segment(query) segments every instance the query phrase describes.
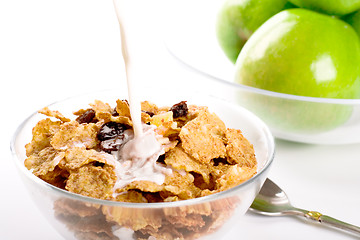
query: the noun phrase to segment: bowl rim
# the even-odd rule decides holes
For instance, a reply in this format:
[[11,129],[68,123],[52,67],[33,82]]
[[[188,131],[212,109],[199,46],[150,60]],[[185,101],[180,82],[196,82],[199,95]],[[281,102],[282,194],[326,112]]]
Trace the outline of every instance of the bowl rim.
[[336,104],[345,105],[360,105],[360,99],[352,99],[330,98],[313,97],[307,96],[303,96],[284,93],[267,90],[253,87],[233,82],[229,81],[213,75],[195,67],[185,61],[178,56],[167,46],[166,46],[170,54],[178,61],[189,69],[214,81],[223,84],[228,87],[235,88],[235,89],[254,93],[262,95],[290,100],[309,102],[318,103]]
[[[226,102],[234,107],[244,110],[251,114],[253,118],[256,118],[257,122],[261,124],[265,134],[266,145],[269,147],[269,153],[266,161],[263,167],[252,177],[248,180],[227,190],[201,197],[190,199],[171,202],[141,203],[125,202],[121,202],[109,200],[105,200],[84,196],[80,194],[74,193],[68,191],[54,186],[37,177],[29,171],[18,157],[16,151],[16,140],[19,134],[24,128],[28,121],[36,115],[39,115],[38,111],[34,112],[23,121],[16,129],[10,141],[10,149],[12,156],[12,158],[19,172],[41,187],[47,189],[52,190],[56,193],[65,197],[75,200],[85,201],[91,203],[117,207],[136,208],[150,208],[154,209],[159,208],[165,208],[187,206],[209,202],[225,198],[225,197],[230,196],[240,188],[244,188],[262,176],[269,169],[273,162],[275,155],[275,139],[267,125],[258,117],[247,109],[237,105],[228,102]],[[47,105],[47,107],[75,98],[87,95],[109,91],[110,90],[104,90],[100,91],[96,91],[72,96],[59,100]],[[218,100],[223,101],[222,99],[213,96],[209,96]]]

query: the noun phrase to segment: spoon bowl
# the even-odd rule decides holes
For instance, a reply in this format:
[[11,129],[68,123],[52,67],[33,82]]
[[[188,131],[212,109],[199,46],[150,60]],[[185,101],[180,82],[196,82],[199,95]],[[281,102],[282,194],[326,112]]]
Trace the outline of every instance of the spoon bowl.
[[276,216],[284,215],[283,211],[291,211],[293,208],[290,203],[288,197],[284,191],[280,188],[272,181],[268,178],[264,183],[262,188],[252,204],[250,210],[254,212],[264,214],[262,215]]
[[253,212],[263,215],[272,216],[281,216],[288,215],[305,217],[307,219],[313,222],[318,222],[324,225],[342,230],[350,233],[356,235],[354,236],[360,237],[360,227],[349,224],[336,219],[326,215],[324,215],[316,211],[310,211],[298,208],[292,206],[285,192],[277,185],[274,182],[267,178],[264,183],[258,195],[257,195],[249,209]]

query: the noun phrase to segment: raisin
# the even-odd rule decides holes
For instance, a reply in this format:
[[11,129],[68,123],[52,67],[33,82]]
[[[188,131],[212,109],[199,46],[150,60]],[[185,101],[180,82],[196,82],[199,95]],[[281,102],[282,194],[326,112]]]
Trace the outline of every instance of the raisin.
[[108,153],[110,153],[114,151],[119,151],[122,146],[126,141],[125,136],[126,135],[122,134],[114,138],[108,139],[100,142],[100,149]]
[[151,117],[153,117],[155,114],[153,112],[145,111],[141,111],[144,112],[150,116]]
[[176,118],[186,116],[188,112],[188,108],[186,102],[187,101],[182,101],[174,105],[170,108],[170,111],[174,112],[173,113],[173,117]]
[[211,161],[213,161],[213,165],[216,166],[217,166],[221,164],[225,164],[223,165],[229,164],[226,159],[222,158],[215,158]]
[[83,114],[76,118],[76,121],[81,124],[84,123],[91,123],[93,120],[95,116],[95,111],[93,109],[90,109],[86,110]]
[[122,124],[120,123],[112,122],[108,122],[104,124],[103,124],[99,131],[97,135],[97,138],[101,141],[102,141],[114,138],[121,134],[127,129],[127,125]]
[[98,167],[104,167],[105,165],[105,163],[97,162],[95,161],[93,164],[93,166]]
[[157,160],[158,163],[161,163],[165,164],[165,154],[163,154],[159,156]]
[[117,117],[115,116],[119,116],[119,114],[116,109],[115,107],[112,112],[112,116]]

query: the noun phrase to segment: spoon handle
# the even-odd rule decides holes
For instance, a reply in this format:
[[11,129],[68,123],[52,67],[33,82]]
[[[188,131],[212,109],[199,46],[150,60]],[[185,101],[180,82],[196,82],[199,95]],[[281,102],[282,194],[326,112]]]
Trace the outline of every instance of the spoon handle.
[[351,233],[356,234],[356,236],[360,237],[360,227],[344,222],[326,215],[324,215],[318,212],[314,211],[307,211],[309,212],[305,213],[305,217],[311,220],[319,222],[322,224],[330,226],[336,228],[338,228]]

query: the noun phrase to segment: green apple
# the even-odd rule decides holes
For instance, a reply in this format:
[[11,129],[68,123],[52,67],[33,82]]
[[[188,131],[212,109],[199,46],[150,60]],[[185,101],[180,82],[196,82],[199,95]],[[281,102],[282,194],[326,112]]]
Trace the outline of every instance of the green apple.
[[344,21],[311,11],[299,8],[282,11],[271,18],[258,29],[244,46],[236,62],[236,82],[243,84],[272,91],[304,96],[331,98],[360,98],[360,45],[359,38],[353,28]]
[[294,4],[302,8],[305,8],[324,13],[332,15],[345,15],[360,9],[360,0],[289,0]]
[[287,0],[226,0],[223,5],[218,14],[216,22],[216,33],[219,43],[227,57],[234,63],[235,63],[241,49],[247,40],[253,33],[260,26],[268,19],[275,14],[284,9]]
[[284,11],[286,9],[298,8],[299,7],[295,5],[290,2],[287,2],[284,7]]
[[[360,98],[360,43],[357,35],[353,28],[342,20],[308,10],[297,8],[283,11],[277,14],[264,23],[251,37],[244,46],[238,57],[235,67],[235,81],[241,84],[274,92],[319,98],[342,98],[347,99]],[[241,96],[242,101],[259,115],[271,125],[284,128],[284,130],[299,131],[321,131],[333,128],[347,120],[351,113],[351,108],[341,105],[319,104],[300,101],[289,100],[285,97],[280,99],[269,96],[263,98],[258,96],[248,97]]]
[[350,14],[343,17],[343,20],[350,24],[355,30],[358,34],[360,37],[360,11],[356,11],[356,12]]

